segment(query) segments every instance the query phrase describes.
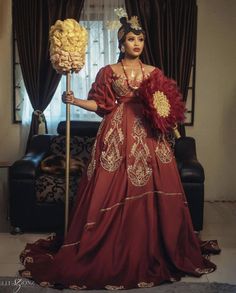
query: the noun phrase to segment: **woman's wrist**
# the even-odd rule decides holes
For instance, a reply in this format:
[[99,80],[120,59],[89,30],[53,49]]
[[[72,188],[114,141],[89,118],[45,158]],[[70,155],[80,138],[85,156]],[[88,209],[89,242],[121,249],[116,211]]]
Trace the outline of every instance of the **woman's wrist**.
[[68,92],[69,93],[64,92],[62,96],[62,100],[64,103],[68,103],[72,105],[80,107],[86,110],[96,112],[98,107],[96,102],[92,100],[86,100],[78,98],[75,97],[72,91]]
[[80,100],[74,96],[73,95],[72,105],[77,106],[79,106],[78,100]]
[[81,99],[77,98],[74,96],[73,97],[73,98],[71,102],[72,105],[75,106],[76,106],[80,107],[81,103],[80,104]]

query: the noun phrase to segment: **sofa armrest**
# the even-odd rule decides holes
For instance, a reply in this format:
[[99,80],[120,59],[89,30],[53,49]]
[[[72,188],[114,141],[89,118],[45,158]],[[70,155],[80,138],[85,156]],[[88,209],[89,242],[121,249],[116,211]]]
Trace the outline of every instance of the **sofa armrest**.
[[190,137],[182,137],[176,140],[175,149],[175,155],[177,163],[178,168],[182,182],[203,183],[205,179],[204,169],[200,163],[197,158],[196,151],[196,146],[194,138]]
[[40,164],[44,157],[49,153],[50,147],[50,143],[53,136],[51,135],[37,135],[32,138],[29,148],[28,152],[19,160],[16,161],[10,168],[9,172],[9,176],[10,180],[15,179],[34,179],[36,176],[40,171]]
[[197,160],[196,151],[196,146],[194,138],[190,137],[181,137],[175,141],[175,156],[178,161],[191,160]]

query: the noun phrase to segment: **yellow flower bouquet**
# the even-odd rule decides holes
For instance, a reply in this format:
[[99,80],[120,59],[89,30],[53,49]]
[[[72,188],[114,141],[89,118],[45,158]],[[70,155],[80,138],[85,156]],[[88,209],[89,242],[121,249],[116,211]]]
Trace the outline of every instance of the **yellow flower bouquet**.
[[81,70],[85,63],[85,55],[88,37],[87,30],[79,24],[76,20],[72,19],[67,19],[63,21],[57,19],[56,23],[50,28],[49,36],[50,42],[50,59],[53,66],[56,71],[61,74],[65,74],[69,72],[75,72],[77,73]]

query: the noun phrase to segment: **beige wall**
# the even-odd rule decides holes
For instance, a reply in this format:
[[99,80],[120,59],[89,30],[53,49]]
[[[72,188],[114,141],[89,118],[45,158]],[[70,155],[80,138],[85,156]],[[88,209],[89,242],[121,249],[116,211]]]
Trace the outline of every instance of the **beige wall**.
[[0,161],[14,160],[19,157],[19,136],[20,126],[12,123],[12,56],[12,44],[11,11],[11,0],[0,0]]
[[[195,122],[194,127],[187,128],[187,134],[196,137],[198,157],[205,169],[206,175],[206,199],[232,199],[236,200],[236,174],[235,176],[236,158],[235,152],[236,146],[236,76],[235,72],[236,66],[236,44],[235,39],[236,17],[235,19],[236,4],[236,0],[198,0],[199,13],[198,18],[197,74]],[[0,161],[14,159],[18,158],[20,154],[20,126],[12,124],[12,76],[11,53],[11,0],[0,0],[0,97],[0,136],[1,140],[0,153]]]
[[187,129],[187,134],[196,137],[198,157],[205,169],[206,177],[206,199],[221,199],[236,200],[236,174],[235,170],[236,166],[236,76],[235,72],[236,68],[236,0],[198,0],[198,32],[197,55],[197,73],[195,122],[193,127]]

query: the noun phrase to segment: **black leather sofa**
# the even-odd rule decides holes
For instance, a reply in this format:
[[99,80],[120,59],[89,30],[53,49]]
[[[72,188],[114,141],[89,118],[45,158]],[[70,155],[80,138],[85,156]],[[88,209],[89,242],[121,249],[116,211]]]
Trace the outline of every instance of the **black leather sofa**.
[[[10,168],[9,172],[10,194],[10,219],[12,227],[12,233],[19,233],[28,231],[39,232],[62,232],[64,228],[64,203],[62,197],[64,194],[64,177],[51,174],[43,174],[41,167],[41,162],[53,152],[57,154],[58,151],[64,154],[65,150],[65,132],[66,126],[65,121],[59,123],[57,131],[59,135],[37,135],[33,137],[28,151],[24,157],[14,163]],[[190,137],[182,137],[175,141],[174,149],[178,167],[189,206],[195,232],[202,230],[203,224],[204,190],[204,171],[196,156],[196,151],[195,140]],[[74,155],[81,158],[85,164],[88,160],[99,124],[98,122],[83,122],[71,121],[71,149],[73,149],[73,139],[77,149],[74,151]],[[77,186],[79,178],[82,174],[77,174],[71,177],[75,178],[74,186],[71,190],[72,198]],[[45,193],[47,189],[51,190]]]

